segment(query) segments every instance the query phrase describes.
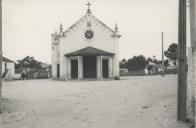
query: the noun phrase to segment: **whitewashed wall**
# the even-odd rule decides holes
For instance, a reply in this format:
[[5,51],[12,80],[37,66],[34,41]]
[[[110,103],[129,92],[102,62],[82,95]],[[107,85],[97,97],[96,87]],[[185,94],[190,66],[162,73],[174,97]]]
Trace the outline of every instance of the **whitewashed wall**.
[[7,69],[9,69],[11,73],[11,77],[14,78],[15,72],[15,66],[14,62],[6,62],[2,62],[2,75],[5,71],[5,63],[7,64]]

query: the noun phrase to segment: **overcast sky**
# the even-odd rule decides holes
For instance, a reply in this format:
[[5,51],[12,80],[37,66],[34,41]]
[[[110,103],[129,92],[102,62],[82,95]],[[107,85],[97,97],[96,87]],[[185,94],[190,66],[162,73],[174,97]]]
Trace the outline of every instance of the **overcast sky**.
[[[60,23],[63,23],[64,29],[66,29],[82,17],[86,12],[87,6],[85,5],[88,1],[86,0],[3,0],[3,55],[15,61],[28,55],[33,56],[37,59],[44,62],[51,63],[51,41],[50,35],[58,28]],[[122,36],[120,39],[120,58],[129,58],[133,56],[142,54],[147,57],[152,57],[154,54],[157,58],[161,58],[161,32],[164,31],[164,37],[165,49],[173,42],[177,43],[177,33],[178,27],[177,23],[178,9],[178,0],[89,0],[92,4],[91,8],[93,15],[99,19],[111,28],[113,29],[116,22],[118,24],[120,33]]]

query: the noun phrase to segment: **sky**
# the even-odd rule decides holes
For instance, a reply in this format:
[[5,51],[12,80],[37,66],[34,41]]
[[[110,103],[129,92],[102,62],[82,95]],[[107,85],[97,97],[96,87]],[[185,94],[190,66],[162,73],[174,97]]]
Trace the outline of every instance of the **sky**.
[[65,31],[68,28],[83,16],[85,15],[87,8],[86,4],[88,1],[92,4],[91,8],[92,14],[111,28],[114,29],[115,23],[118,23],[119,31],[122,36],[119,43],[120,59],[124,58],[126,59],[136,55],[143,55],[146,57],[156,56],[159,60],[161,57],[161,32],[164,32],[164,49],[166,50],[170,44],[174,42],[177,43],[178,29],[178,0],[5,0],[2,2],[3,12],[3,16],[2,20],[3,30],[2,36],[3,40],[3,56],[15,61],[23,58],[28,55],[33,56],[38,60],[47,63],[51,63],[51,35],[55,30],[59,28],[59,24],[62,23]]

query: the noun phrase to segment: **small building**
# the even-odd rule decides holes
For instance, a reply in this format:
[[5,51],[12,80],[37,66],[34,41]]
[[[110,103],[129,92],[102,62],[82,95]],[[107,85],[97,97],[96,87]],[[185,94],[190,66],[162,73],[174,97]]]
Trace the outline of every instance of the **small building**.
[[[50,64],[45,63],[41,62],[42,70],[44,71],[38,73],[40,74],[38,75],[42,78],[47,78],[51,78],[52,74],[52,65]],[[42,77],[41,76],[41,74],[44,74],[46,75],[42,75]],[[46,76],[47,73],[47,77]]]
[[2,78],[9,79],[13,79],[15,75],[15,62],[7,58],[3,57],[2,58]]
[[41,66],[43,70],[47,72],[51,72],[52,67],[51,64],[49,64],[41,62]]
[[113,30],[106,25],[98,19],[93,15],[90,9],[90,3],[88,3],[88,8],[86,14],[75,23],[71,27],[64,31],[61,23],[60,26],[59,31],[54,33],[51,35],[52,41],[52,75],[53,79],[60,79],[64,80],[77,79],[95,79],[99,80],[103,79],[119,77],[119,39],[121,36],[118,31],[118,27],[116,24]]
[[128,73],[128,69],[126,68],[120,68],[120,74]]
[[151,62],[150,61],[148,65],[146,65],[145,70],[145,74],[148,75],[154,74],[158,74],[162,72],[162,64],[158,64]]

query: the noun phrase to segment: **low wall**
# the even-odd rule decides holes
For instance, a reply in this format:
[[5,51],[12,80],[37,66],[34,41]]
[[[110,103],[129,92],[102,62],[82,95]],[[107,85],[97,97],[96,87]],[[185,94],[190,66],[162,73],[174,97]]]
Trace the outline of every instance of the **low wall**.
[[131,71],[123,73],[120,73],[120,76],[141,76],[145,75],[145,71],[144,70],[140,70],[138,71]]

